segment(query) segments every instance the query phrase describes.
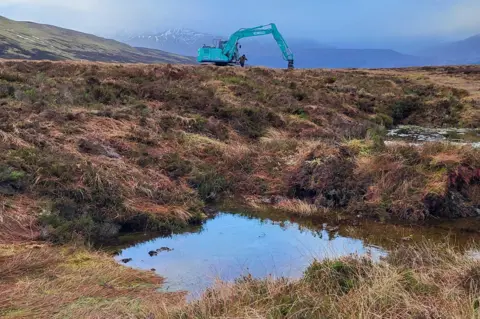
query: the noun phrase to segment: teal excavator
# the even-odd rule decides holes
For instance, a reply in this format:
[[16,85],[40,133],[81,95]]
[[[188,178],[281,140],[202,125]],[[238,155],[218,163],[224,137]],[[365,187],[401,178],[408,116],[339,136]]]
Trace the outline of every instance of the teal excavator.
[[215,46],[208,46],[204,45],[202,48],[198,49],[198,54],[197,61],[200,63],[211,63],[222,66],[227,65],[233,65],[238,63],[240,57],[239,52],[239,45],[238,41],[243,38],[267,35],[271,33],[282,51],[283,57],[288,63],[288,68],[293,70],[294,64],[294,57],[283,37],[278,30],[275,24],[272,23],[267,25],[250,28],[244,28],[239,30],[230,36],[229,40],[219,40]]

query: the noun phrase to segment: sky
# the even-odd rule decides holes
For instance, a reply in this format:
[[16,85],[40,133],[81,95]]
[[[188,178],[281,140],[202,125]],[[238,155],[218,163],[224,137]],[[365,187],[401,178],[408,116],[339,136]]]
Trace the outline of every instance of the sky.
[[449,41],[480,33],[480,0],[287,0],[111,0],[0,0],[0,15],[16,20],[26,20],[55,25],[104,36],[114,34],[119,31],[132,32],[154,32],[173,27],[183,27],[219,35],[227,35],[242,27],[250,27],[275,22],[284,36],[313,38],[328,44],[347,44],[353,47],[387,47],[410,42]]

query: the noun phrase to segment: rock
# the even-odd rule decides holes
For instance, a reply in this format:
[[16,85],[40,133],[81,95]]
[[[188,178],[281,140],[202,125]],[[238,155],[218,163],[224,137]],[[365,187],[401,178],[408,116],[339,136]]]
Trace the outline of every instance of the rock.
[[155,256],[159,253],[156,251],[149,251],[148,253],[151,257],[154,256]]
[[151,271],[155,272],[157,270],[155,268],[151,268]]
[[113,148],[104,145],[98,142],[84,139],[81,139],[78,144],[80,151],[91,154],[96,155],[101,155],[117,159],[121,157],[118,153],[113,150]]
[[124,263],[128,263],[133,260],[131,259],[133,258],[124,258],[126,259],[121,259],[121,262]]
[[168,247],[162,247],[158,249],[157,248],[156,252],[161,252],[165,251],[169,252],[174,250]]

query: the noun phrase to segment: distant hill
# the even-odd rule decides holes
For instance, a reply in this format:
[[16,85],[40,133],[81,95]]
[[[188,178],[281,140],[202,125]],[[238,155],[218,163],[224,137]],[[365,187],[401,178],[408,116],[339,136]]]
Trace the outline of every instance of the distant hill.
[[148,33],[130,36],[119,35],[117,39],[130,45],[136,47],[142,47],[156,49],[182,55],[193,56],[197,56],[197,50],[204,45],[211,45],[215,39],[223,38],[222,37],[187,29],[176,28],[174,29],[169,29],[163,32],[157,33]]
[[[359,49],[313,48],[311,49],[298,49],[294,50],[295,58],[295,67],[300,68],[385,68],[404,67],[432,65],[432,59],[403,54],[392,50],[372,49]],[[274,56],[257,55],[251,54],[248,61],[252,64],[276,67],[285,67],[286,63],[282,58],[280,51]]]
[[[378,68],[432,65],[434,61],[428,58],[402,54],[392,50],[362,49],[341,49],[330,47],[311,39],[298,39],[294,38],[287,41],[295,56],[295,66],[301,68]],[[196,56],[198,48],[205,44],[211,45],[215,39],[227,39],[229,36],[217,36],[188,29],[170,29],[163,32],[131,36],[119,35],[117,39],[134,46],[139,46],[163,50],[179,54]],[[281,52],[271,36],[241,39],[240,44],[242,45],[241,52],[247,55],[249,65],[258,65],[270,67],[285,67],[287,63],[283,60]]]
[[478,34],[463,40],[444,44],[428,48],[419,52],[418,55],[427,56],[435,58],[438,64],[479,64],[480,60],[480,34]]
[[13,21],[0,16],[0,58],[11,59],[48,60],[83,60],[109,62],[154,63],[181,63],[190,64],[195,63],[195,58],[187,57],[158,50],[135,48],[129,45],[113,40],[107,39],[84,33],[48,25],[26,22]]

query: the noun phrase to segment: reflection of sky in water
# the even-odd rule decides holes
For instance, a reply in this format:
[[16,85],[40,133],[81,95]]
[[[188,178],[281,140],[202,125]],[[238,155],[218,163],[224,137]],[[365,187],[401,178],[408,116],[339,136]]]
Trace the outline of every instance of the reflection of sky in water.
[[[158,274],[166,278],[166,282],[163,289],[169,291],[186,290],[195,295],[212,285],[213,281],[217,278],[230,281],[244,274],[249,273],[256,277],[263,277],[267,276],[299,278],[305,269],[315,258],[319,259],[351,254],[363,254],[370,252],[375,259],[382,252],[376,248],[366,247],[361,240],[338,236],[330,239],[327,231],[314,232],[307,230],[300,230],[298,225],[294,223],[273,223],[269,221],[263,222],[257,219],[250,219],[238,215],[226,214],[221,214],[214,219],[207,221],[201,232],[175,235],[165,238],[160,238],[133,246],[122,251],[121,255],[117,256],[117,260],[125,258],[133,258],[128,266],[149,270],[154,268]],[[175,250],[168,252],[159,252],[157,256],[150,257],[148,252],[162,247],[168,247]]]

